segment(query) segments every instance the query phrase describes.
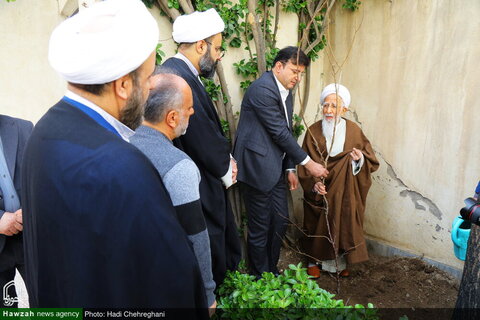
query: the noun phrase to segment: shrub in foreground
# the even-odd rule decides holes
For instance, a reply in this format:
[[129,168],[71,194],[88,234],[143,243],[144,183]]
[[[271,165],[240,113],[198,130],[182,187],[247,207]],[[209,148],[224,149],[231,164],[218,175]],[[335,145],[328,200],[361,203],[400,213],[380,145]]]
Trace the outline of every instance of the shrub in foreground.
[[366,309],[363,305],[345,306],[342,300],[333,299],[334,295],[319,287],[315,281],[311,280],[306,271],[300,264],[296,266],[292,264],[282,275],[275,276],[271,273],[264,273],[261,279],[256,280],[254,276],[236,271],[228,273],[218,292],[217,319],[322,319],[334,319],[338,320],[345,319],[378,319],[376,311],[370,302]]

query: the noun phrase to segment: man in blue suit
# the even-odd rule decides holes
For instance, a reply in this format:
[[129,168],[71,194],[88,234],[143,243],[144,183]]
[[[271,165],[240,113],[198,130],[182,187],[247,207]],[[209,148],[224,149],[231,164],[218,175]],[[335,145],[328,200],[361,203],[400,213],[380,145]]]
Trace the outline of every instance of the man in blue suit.
[[238,179],[244,187],[244,196],[248,217],[248,253],[251,272],[258,277],[264,272],[278,273],[277,264],[279,257],[281,244],[288,222],[288,209],[286,191],[285,174],[291,190],[298,188],[298,180],[295,170],[295,165],[303,165],[314,177],[324,177],[329,173],[323,166],[313,161],[299,145],[292,134],[293,97],[291,91],[300,81],[305,68],[309,66],[310,60],[298,47],[287,47],[279,51],[274,61],[272,70],[265,73],[250,85],[243,98],[234,151],[234,156],[238,163]]
[[33,124],[28,121],[3,115],[0,115],[0,291],[6,286],[5,294],[2,298],[1,307],[17,307],[15,286],[8,286],[8,283],[14,280],[15,272],[17,268],[24,279],[25,278],[24,267],[22,235],[23,226],[22,219],[22,213],[20,195],[21,173],[20,169],[26,143],[33,129]]

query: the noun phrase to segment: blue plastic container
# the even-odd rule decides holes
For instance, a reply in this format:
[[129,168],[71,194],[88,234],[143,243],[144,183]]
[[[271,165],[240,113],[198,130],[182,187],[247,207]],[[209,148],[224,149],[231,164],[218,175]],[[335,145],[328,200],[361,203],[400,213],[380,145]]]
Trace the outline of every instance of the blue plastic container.
[[454,246],[454,253],[457,258],[461,260],[465,261],[468,243],[468,240],[470,235],[471,223],[462,219],[460,215],[454,219],[452,226],[451,236]]

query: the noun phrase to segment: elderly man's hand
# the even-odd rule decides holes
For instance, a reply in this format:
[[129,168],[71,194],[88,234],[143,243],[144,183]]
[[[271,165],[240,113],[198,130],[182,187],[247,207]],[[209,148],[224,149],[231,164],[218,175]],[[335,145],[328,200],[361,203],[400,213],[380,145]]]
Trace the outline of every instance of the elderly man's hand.
[[321,182],[316,182],[313,188],[313,192],[318,194],[323,195],[327,194],[325,185]]
[[359,161],[363,156],[363,155],[362,151],[355,148],[352,149],[354,150],[350,153],[351,158],[355,161]]
[[21,208],[14,213],[10,212],[4,212],[4,213],[0,219],[0,234],[5,234],[3,235],[11,236],[16,234],[23,230],[22,217],[22,213]]
[[327,169],[325,167],[318,163],[312,160],[309,160],[305,166],[306,169],[311,176],[318,178],[327,177],[328,173],[329,173]]

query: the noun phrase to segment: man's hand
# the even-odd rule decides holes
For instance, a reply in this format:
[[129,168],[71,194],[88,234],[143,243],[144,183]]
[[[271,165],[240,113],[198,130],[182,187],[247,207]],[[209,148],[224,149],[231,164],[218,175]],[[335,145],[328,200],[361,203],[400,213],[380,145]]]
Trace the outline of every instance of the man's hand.
[[357,161],[358,161],[363,157],[363,153],[359,150],[355,148],[353,148],[353,150],[350,154],[350,155],[352,159],[352,160]]
[[22,224],[22,230],[19,231],[22,231],[23,229],[23,218],[22,209],[18,209],[14,214],[15,214],[17,222],[21,224]]
[[232,174],[232,181],[234,185],[237,181],[237,179],[236,181],[238,171],[237,164],[234,158],[231,158]]
[[289,189],[292,190],[296,190],[298,187],[298,179],[294,171],[288,171],[287,177],[289,185]]
[[318,178],[327,177],[328,173],[329,173],[327,169],[325,168],[320,164],[312,160],[309,160],[305,165],[305,167],[309,174],[314,177]]
[[313,192],[317,193],[318,194],[323,195],[327,194],[325,186],[322,182],[316,182],[313,188]]
[[14,235],[23,230],[22,217],[22,210],[20,209],[14,213],[8,212],[4,212],[4,213],[0,219],[0,234],[4,234],[5,235],[10,236]]
[[209,307],[209,315],[211,318],[214,314],[216,310],[217,304],[216,299],[213,304]]

